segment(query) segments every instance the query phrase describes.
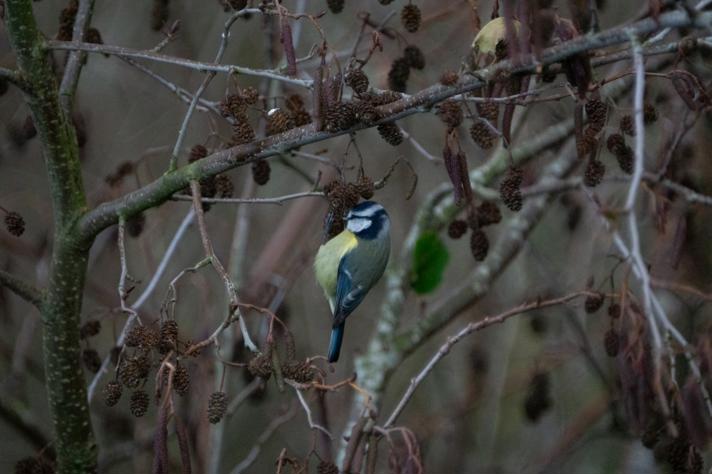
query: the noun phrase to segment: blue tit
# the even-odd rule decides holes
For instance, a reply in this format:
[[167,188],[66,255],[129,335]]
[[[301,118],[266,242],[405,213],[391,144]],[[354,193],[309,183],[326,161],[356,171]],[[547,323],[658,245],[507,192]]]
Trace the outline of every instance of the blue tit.
[[327,298],[333,315],[331,335],[328,354],[329,363],[338,361],[344,332],[345,320],[362,301],[368,292],[383,275],[390,254],[390,222],[388,214],[380,204],[370,201],[365,201],[352,208],[345,217],[346,227],[343,231],[322,245],[319,249],[314,262],[315,275]]

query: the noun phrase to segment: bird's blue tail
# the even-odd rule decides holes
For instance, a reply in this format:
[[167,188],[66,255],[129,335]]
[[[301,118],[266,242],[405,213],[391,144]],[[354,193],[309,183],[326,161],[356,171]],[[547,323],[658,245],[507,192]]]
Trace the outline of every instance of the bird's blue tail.
[[339,356],[343,338],[345,323],[341,323],[341,324],[332,328],[329,347],[328,356],[328,360],[330,363],[338,361]]

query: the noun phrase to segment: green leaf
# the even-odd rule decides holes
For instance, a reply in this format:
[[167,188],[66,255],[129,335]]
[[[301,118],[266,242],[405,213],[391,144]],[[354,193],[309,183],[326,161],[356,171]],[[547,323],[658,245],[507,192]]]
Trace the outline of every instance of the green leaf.
[[432,232],[427,232],[420,236],[415,245],[411,278],[411,286],[416,293],[421,294],[425,294],[434,291],[442,280],[443,273],[449,259],[449,254],[445,245],[436,233]]

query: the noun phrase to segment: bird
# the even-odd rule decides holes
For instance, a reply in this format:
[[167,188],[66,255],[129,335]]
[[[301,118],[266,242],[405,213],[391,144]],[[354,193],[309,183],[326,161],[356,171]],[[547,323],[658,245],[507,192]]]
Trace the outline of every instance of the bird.
[[390,253],[390,219],[383,206],[373,201],[363,201],[349,210],[344,219],[346,223],[344,230],[320,246],[314,261],[314,268],[316,279],[322,288],[329,303],[333,319],[328,354],[329,363],[338,361],[344,333],[345,322],[348,316],[357,308],[371,288],[375,285],[384,273]]

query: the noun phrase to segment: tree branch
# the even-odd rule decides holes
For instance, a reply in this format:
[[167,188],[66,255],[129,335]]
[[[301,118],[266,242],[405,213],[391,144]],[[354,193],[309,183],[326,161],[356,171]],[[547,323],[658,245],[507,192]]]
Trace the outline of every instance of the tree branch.
[[75,41],[68,42],[53,40],[47,40],[46,48],[53,50],[81,51],[88,53],[98,53],[118,56],[124,58],[134,58],[175,65],[203,72],[223,73],[230,74],[235,73],[250,76],[263,77],[310,89],[313,81],[284,76],[276,70],[256,69],[234,65],[225,65],[180,58],[151,51],[145,51],[117,46],[79,42]]
[[[87,54],[77,51],[71,51],[68,56],[59,91],[59,95],[62,107],[66,116],[71,116],[73,101],[82,68]],[[80,0],[77,11],[73,28],[72,41],[78,42],[83,41],[90,22],[93,11],[95,0]]]
[[59,473],[90,472],[97,466],[96,449],[87,399],[85,378],[80,364],[81,352],[79,332],[81,305],[87,266],[89,242],[80,242],[77,238],[76,220],[86,208],[86,204],[75,132],[68,115],[63,112],[53,69],[47,54],[43,54],[44,39],[36,24],[31,0],[6,0],[5,24],[12,49],[15,53],[19,71],[26,83],[25,99],[32,112],[34,123],[40,137],[47,171],[54,218],[54,235],[52,262],[47,290],[41,308],[43,327],[43,350],[48,398],[57,451],[57,469]]
[[368,126],[362,123],[348,130],[329,132],[317,130],[315,123],[247,144],[220,151],[196,162],[168,173],[144,187],[113,201],[102,204],[82,217],[80,225],[83,240],[88,240],[105,228],[117,222],[119,211],[129,217],[150,207],[154,207],[168,200],[173,193],[188,186],[190,180],[206,177],[296,148],[374,126],[380,123],[396,120],[413,114],[428,112],[431,107],[445,99],[477,89],[489,82],[509,77],[513,74],[533,73],[543,65],[551,64],[583,52],[629,41],[628,32],[646,34],[663,27],[695,26],[704,27],[712,23],[712,13],[706,12],[691,19],[683,12],[672,12],[660,16],[658,20],[646,19],[625,27],[605,31],[596,35],[587,35],[545,50],[538,60],[530,56],[517,65],[504,61],[478,71],[476,77],[470,77],[453,86],[434,85],[415,94],[378,108],[384,119]]
[[596,296],[594,292],[582,290],[561,297],[545,300],[539,300],[529,303],[525,303],[494,316],[486,316],[482,319],[468,324],[446,340],[418,374],[412,378],[406,391],[383,426],[384,430],[392,427],[396,420],[412,397],[418,386],[433,369],[438,362],[448,354],[454,345],[473,332],[479,331],[495,324],[500,324],[512,317],[530,311],[560,305],[577,298],[584,296]]
[[42,303],[43,294],[42,290],[4,270],[0,269],[0,287],[5,287],[23,299],[32,304],[39,309]]

